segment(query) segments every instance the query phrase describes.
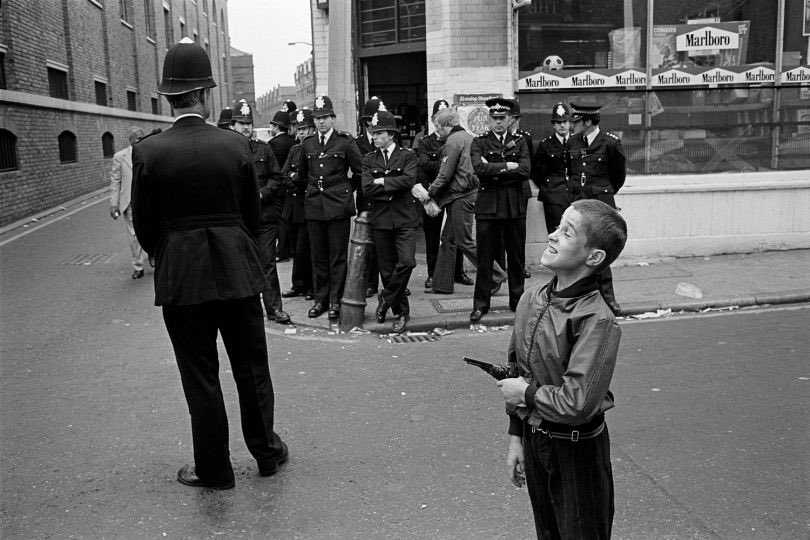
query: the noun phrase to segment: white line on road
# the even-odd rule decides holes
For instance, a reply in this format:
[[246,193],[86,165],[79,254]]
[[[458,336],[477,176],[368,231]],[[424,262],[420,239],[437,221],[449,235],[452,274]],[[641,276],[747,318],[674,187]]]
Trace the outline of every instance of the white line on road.
[[22,232],[15,235],[7,239],[0,241],[0,247],[23,237],[31,233],[41,229],[51,224],[55,223],[80,211],[89,208],[98,203],[109,199],[106,195],[94,201],[89,202],[58,216],[43,222],[37,224],[36,226],[27,228]]
[[620,325],[645,323],[668,322],[679,320],[699,318],[727,316],[734,315],[743,315],[762,314],[767,312],[782,311],[793,311],[797,310],[810,309],[810,304],[792,304],[788,305],[750,306],[743,308],[732,310],[721,310],[703,313],[699,312],[674,313],[670,316],[644,319],[636,319],[628,318],[620,321]]

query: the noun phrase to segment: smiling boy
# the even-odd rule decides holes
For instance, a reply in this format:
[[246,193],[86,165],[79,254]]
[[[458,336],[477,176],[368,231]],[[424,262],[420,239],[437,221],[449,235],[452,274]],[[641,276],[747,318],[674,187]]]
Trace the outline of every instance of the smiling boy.
[[615,260],[623,249],[627,234],[626,223],[614,208],[597,200],[575,201],[563,214],[560,227],[549,235],[548,247],[541,256],[541,263],[556,274],[548,284],[527,289],[518,304],[509,355],[510,378],[499,382],[510,418],[507,463],[509,478],[517,486],[527,485],[533,510],[538,539],[578,538],[601,539],[610,537],[614,508],[614,499],[609,437],[603,414],[615,405],[609,387],[616,361],[621,333],[615,317],[599,293],[596,274]]

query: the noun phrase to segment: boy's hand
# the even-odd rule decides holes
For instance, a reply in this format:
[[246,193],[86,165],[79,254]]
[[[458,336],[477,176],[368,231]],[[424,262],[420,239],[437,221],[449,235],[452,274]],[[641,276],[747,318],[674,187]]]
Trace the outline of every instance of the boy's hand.
[[505,400],[508,405],[512,405],[518,407],[525,407],[525,391],[529,384],[524,378],[520,377],[516,378],[508,378],[496,383],[501,389]]
[[507,458],[507,465],[509,473],[509,479],[516,487],[520,488],[525,484],[524,461],[524,451],[521,438],[517,436],[510,436],[510,440]]

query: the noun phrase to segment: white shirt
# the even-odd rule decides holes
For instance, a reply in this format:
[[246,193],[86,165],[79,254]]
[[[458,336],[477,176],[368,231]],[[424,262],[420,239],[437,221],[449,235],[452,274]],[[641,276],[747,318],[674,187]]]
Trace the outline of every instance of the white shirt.
[[195,116],[201,118],[199,119],[203,119],[202,115],[198,113],[188,113],[175,117],[175,122],[183,118],[188,117]]
[[555,134],[555,135],[560,143],[564,145],[568,137],[563,137],[556,133]]
[[589,147],[593,142],[595,138],[596,138],[600,131],[598,126],[595,126],[595,128],[591,133],[586,136],[586,139]]
[[332,134],[334,130],[333,128],[330,128],[330,130],[324,134],[321,134],[319,131],[317,134],[319,138],[319,143],[322,137],[323,141],[324,146],[325,146]]
[[387,158],[386,165],[388,160],[390,160],[394,149],[396,148],[396,144],[392,142],[387,148],[380,149],[381,151],[382,152],[387,151]]

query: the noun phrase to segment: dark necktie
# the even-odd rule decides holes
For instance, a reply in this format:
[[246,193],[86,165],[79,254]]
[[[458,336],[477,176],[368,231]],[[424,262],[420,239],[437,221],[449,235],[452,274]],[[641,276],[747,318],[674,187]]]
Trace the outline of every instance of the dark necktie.
[[320,142],[321,148],[324,148],[325,146],[325,137],[322,133],[320,136]]
[[385,149],[383,151],[384,162],[386,165],[387,167],[388,157],[388,151],[389,150]]

